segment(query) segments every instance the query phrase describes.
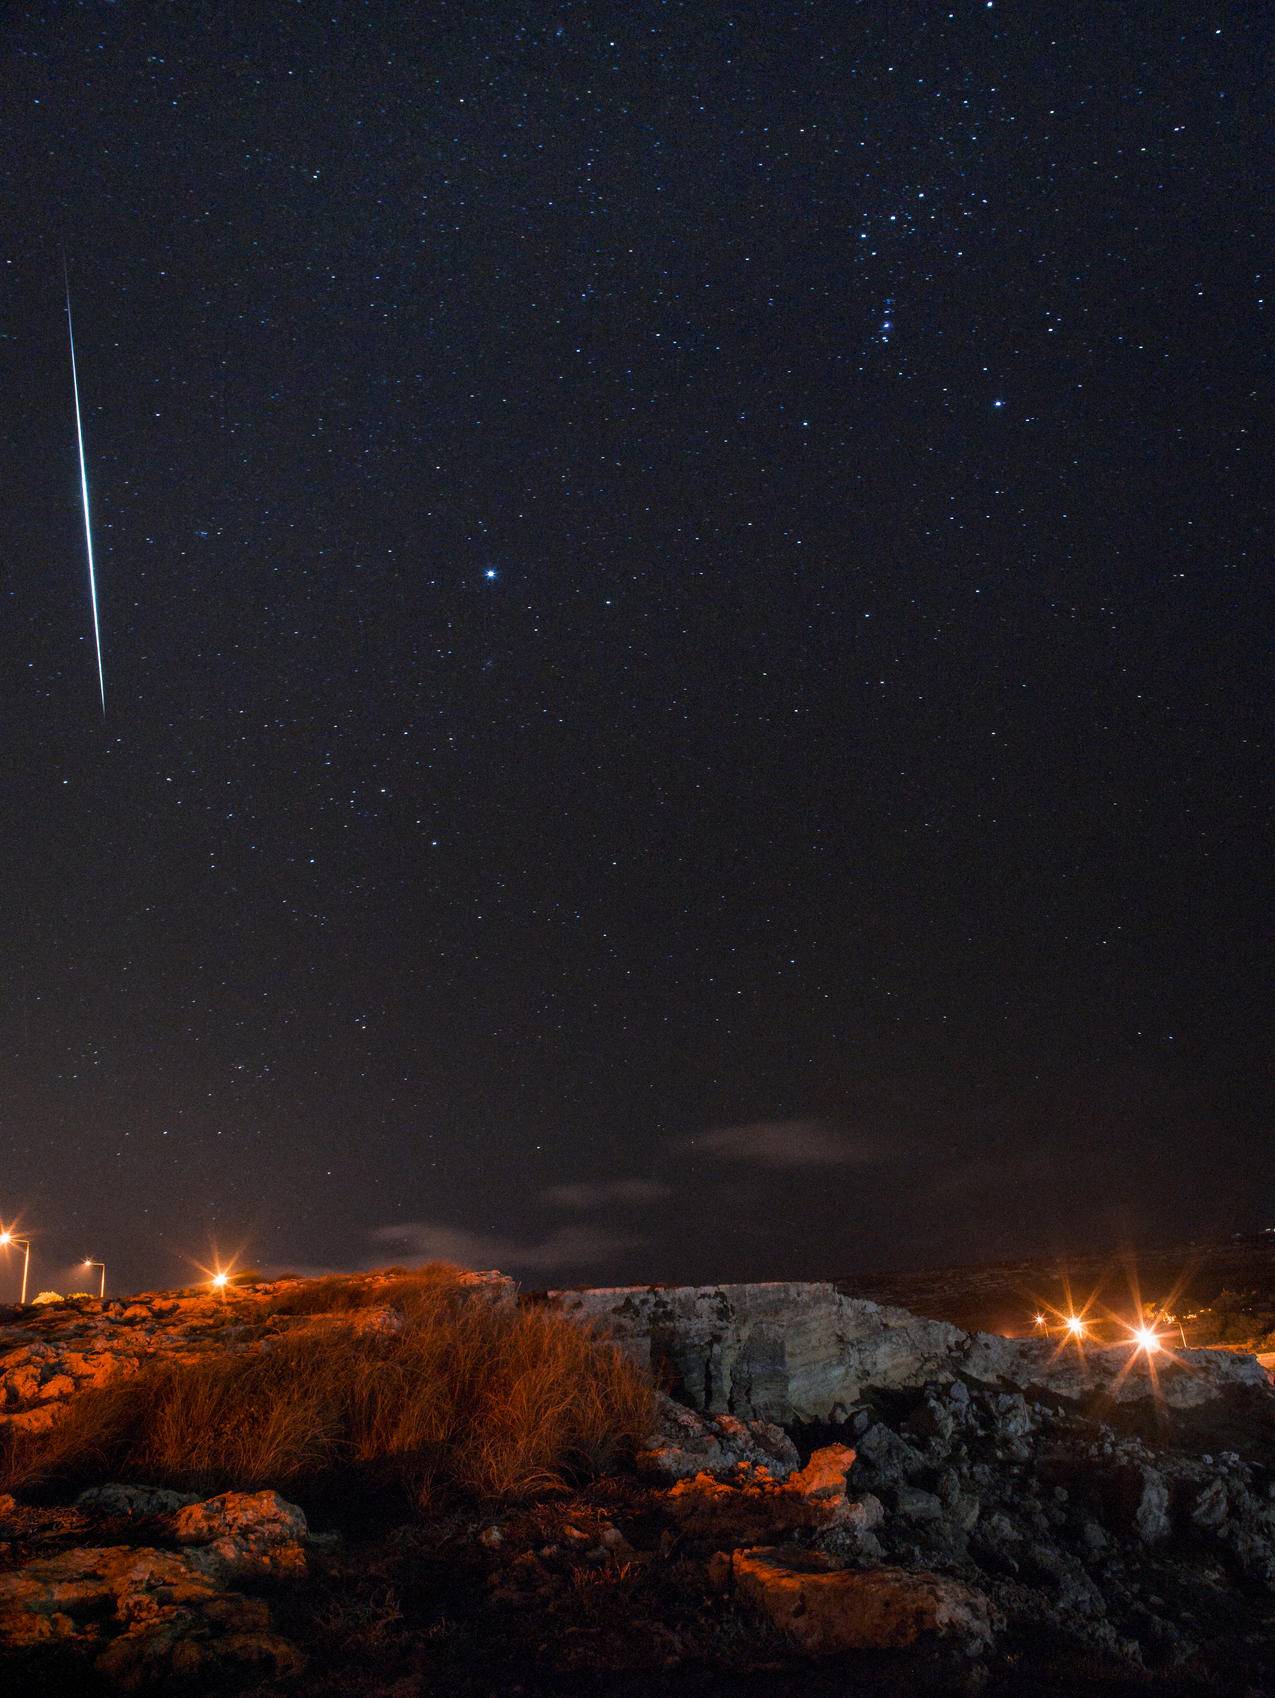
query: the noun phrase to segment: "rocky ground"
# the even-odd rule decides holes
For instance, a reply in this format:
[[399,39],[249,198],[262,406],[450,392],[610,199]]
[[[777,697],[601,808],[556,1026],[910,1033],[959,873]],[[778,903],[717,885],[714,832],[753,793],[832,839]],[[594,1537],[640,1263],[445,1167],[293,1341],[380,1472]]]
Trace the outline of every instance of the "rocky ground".
[[[912,1384],[862,1385],[853,1405],[818,1425],[694,1409],[661,1395],[658,1429],[626,1473],[516,1508],[455,1503],[423,1518],[390,1499],[287,1501],[276,1492],[172,1493],[138,1483],[0,1499],[0,1670],[14,1692],[213,1691],[270,1698],[504,1694],[761,1695],[895,1693],[1267,1695],[1275,1692],[1275,1395],[1260,1374],[1204,1359],[1179,1406],[1063,1375],[1053,1386],[1028,1357],[943,1335],[942,1371]],[[151,1353],[263,1348],[294,1323],[314,1328],[319,1349],[325,1317],[257,1319],[247,1305],[176,1293],[119,1305],[73,1304],[0,1327],[0,1372],[10,1426],[53,1420],[82,1387],[127,1374]],[[370,1306],[356,1324],[393,1325],[393,1314]],[[498,1301],[513,1300],[506,1284],[487,1282]]]

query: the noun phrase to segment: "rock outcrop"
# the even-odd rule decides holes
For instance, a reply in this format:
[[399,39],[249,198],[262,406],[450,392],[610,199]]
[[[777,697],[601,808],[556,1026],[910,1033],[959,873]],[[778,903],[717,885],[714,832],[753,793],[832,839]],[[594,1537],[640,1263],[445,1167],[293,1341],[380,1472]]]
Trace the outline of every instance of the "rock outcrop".
[[306,1544],[310,1536],[304,1512],[272,1490],[253,1493],[228,1492],[178,1509],[174,1516],[174,1533],[180,1545],[200,1547],[196,1558],[204,1569],[225,1579],[301,1579],[306,1572]]
[[737,1549],[730,1556],[728,1577],[743,1601],[764,1615],[808,1655],[818,1657],[856,1650],[893,1650],[910,1648],[927,1639],[945,1641],[972,1657],[989,1649],[993,1636],[993,1611],[988,1599],[975,1589],[945,1576],[890,1567],[856,1570],[823,1553],[797,1547]]
[[668,1483],[703,1472],[717,1474],[743,1463],[766,1467],[773,1478],[782,1480],[800,1464],[796,1446],[780,1426],[758,1419],[746,1422],[731,1414],[703,1415],[657,1393],[657,1427],[635,1459],[640,1475],[657,1482]]
[[[549,1292],[547,1300],[567,1314],[606,1333],[645,1368],[670,1382],[677,1398],[699,1411],[787,1425],[845,1420],[871,1390],[963,1379],[1045,1391],[1075,1400],[1101,1393],[1123,1403],[1146,1397],[1153,1388],[1147,1359],[1126,1346],[1060,1348],[1052,1341],[963,1332],[954,1326],[844,1294],[832,1283],[779,1282],[717,1286],[605,1288]],[[1188,1350],[1161,1355],[1155,1366],[1155,1395],[1173,1409],[1199,1406],[1233,1387],[1268,1384],[1265,1372],[1252,1357],[1219,1351]]]
[[847,1500],[846,1476],[855,1459],[855,1451],[836,1443],[815,1451],[807,1465],[777,1482],[766,1468],[742,1463],[721,1479],[707,1472],[679,1480],[668,1493],[668,1510],[684,1532],[719,1547],[788,1539],[799,1530],[825,1532],[857,1521],[865,1530],[876,1521],[860,1504]]
[[303,1512],[271,1492],[229,1495],[175,1507],[165,1501],[181,1495],[113,1485],[84,1495],[98,1512],[170,1516],[173,1537],[190,1548],[177,1552],[146,1545],[99,1545],[74,1547],[0,1574],[0,1648],[22,1651],[61,1649],[91,1658],[99,1673],[126,1690],[231,1675],[280,1675],[296,1672],[304,1662],[299,1652],[275,1632],[268,1603],[230,1587],[230,1580],[296,1580],[305,1574],[307,1529]]

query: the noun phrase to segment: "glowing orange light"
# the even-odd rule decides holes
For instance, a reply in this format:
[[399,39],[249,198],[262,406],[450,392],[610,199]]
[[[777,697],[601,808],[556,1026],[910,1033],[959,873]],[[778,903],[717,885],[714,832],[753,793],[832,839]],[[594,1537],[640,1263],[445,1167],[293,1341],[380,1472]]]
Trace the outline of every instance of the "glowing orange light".
[[1041,1313],[1037,1313],[1034,1317],[1034,1324],[1039,1327],[1044,1327],[1046,1324],[1046,1319],[1045,1315]]
[[1072,1336],[1079,1338],[1085,1332],[1085,1323],[1081,1317],[1074,1315],[1069,1315],[1066,1320],[1067,1327]]
[[211,1285],[218,1290],[223,1290],[229,1282],[229,1273],[219,1271],[213,1275],[210,1281]]
[[1144,1326],[1134,1330],[1133,1337],[1138,1346],[1150,1355],[1161,1350],[1161,1337],[1150,1327]]

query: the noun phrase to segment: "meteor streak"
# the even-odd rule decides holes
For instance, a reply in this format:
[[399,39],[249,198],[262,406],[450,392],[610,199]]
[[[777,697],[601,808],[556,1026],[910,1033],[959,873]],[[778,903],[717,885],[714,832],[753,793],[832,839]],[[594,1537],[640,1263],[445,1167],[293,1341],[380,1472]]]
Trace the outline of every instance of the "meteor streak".
[[85,528],[90,595],[102,712],[105,717],[105,692],[97,592],[91,528],[85,449],[82,428],[70,296],[68,279],[66,289],[66,305],[80,470],[80,476]]

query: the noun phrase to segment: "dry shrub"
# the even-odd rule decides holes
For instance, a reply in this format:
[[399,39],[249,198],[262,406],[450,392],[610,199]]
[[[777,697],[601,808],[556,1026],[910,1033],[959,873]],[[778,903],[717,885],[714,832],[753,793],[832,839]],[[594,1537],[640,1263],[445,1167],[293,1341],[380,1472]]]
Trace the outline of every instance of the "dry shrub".
[[454,1272],[430,1269],[424,1279],[408,1275],[393,1302],[402,1315],[401,1330],[374,1330],[336,1323],[298,1328],[240,1353],[204,1356],[190,1363],[156,1360],[128,1380],[75,1398],[60,1422],[41,1435],[10,1435],[0,1472],[10,1488],[43,1480],[134,1479],[200,1490],[315,1484],[340,1478],[395,1484],[421,1500],[448,1491],[484,1498],[521,1498],[582,1480],[610,1468],[643,1439],[652,1424],[652,1396],[646,1381],[618,1351],[550,1310],[499,1307],[459,1286]]

